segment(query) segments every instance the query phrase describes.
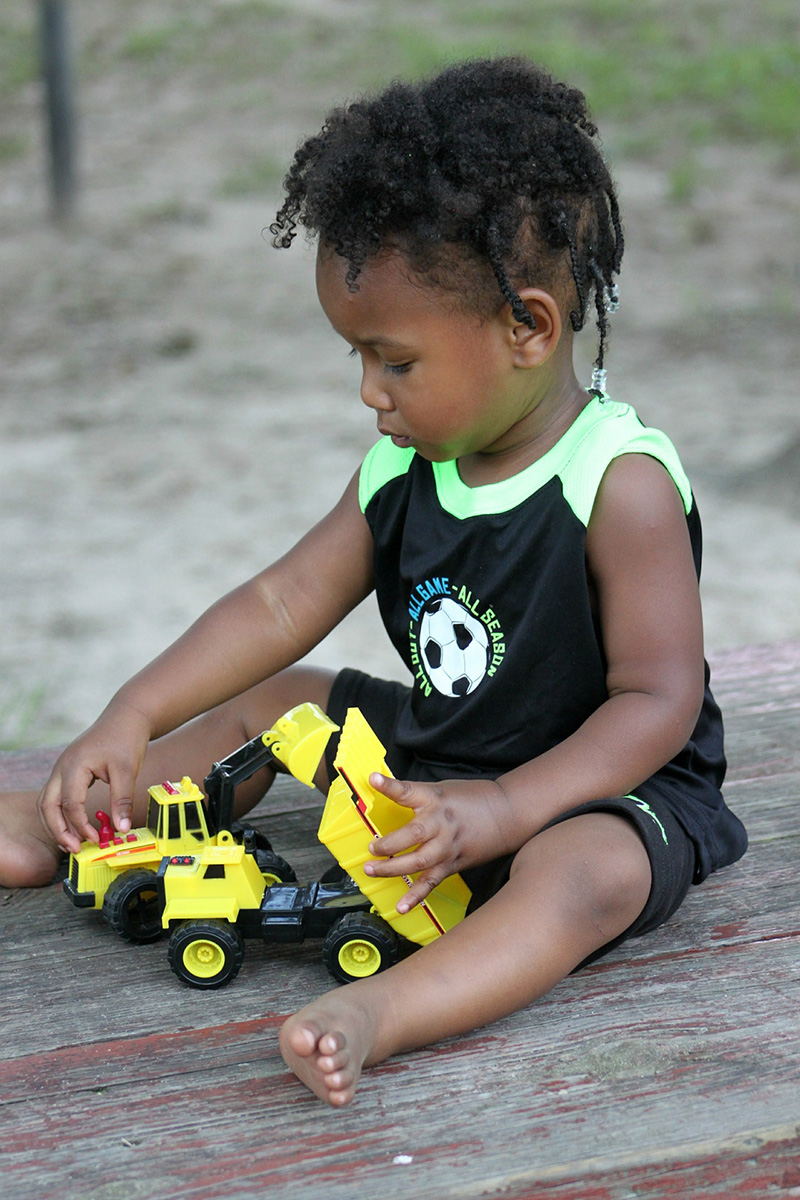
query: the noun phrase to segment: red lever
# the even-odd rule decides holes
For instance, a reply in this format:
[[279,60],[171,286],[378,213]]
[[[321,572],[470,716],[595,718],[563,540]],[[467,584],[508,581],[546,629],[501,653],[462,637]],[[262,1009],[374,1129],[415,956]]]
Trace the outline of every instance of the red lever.
[[106,842],[110,842],[114,836],[114,831],[111,825],[109,814],[99,809],[95,814],[96,818],[100,822],[99,837],[101,843]]

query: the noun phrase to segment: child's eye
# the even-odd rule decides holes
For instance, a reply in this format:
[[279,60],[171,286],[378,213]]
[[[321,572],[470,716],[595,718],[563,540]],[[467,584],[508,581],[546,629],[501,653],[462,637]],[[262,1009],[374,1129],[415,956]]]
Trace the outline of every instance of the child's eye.
[[[406,373],[414,365],[410,362],[395,364],[384,362],[383,366],[383,370],[388,373],[396,375],[400,375]],[[347,357],[351,359],[359,357],[359,351],[354,347],[349,350]]]

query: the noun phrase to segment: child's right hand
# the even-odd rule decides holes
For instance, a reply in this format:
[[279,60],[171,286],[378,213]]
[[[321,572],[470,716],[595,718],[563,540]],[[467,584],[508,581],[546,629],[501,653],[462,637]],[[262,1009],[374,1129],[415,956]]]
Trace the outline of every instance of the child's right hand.
[[55,763],[50,778],[41,793],[38,802],[41,819],[56,843],[66,852],[77,853],[83,840],[99,841],[97,831],[90,821],[86,809],[88,791],[97,780],[108,785],[110,792],[109,806],[113,827],[124,833],[130,829],[134,787],[151,735],[149,724],[140,712],[127,708],[122,710],[110,705],[94,725],[66,748]]

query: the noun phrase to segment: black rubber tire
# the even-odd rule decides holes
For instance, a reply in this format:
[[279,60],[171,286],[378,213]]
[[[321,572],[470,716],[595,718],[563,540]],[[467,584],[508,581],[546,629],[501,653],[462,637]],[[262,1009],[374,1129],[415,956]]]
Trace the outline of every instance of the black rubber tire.
[[340,982],[348,982],[379,973],[395,963],[399,956],[400,939],[398,935],[384,919],[372,913],[350,913],[339,920],[326,935],[323,946],[323,961],[330,974]]
[[163,932],[161,922],[161,906],[157,886],[156,872],[143,868],[133,868],[124,872],[111,882],[105,894],[102,907],[103,916],[112,929],[128,942],[143,944],[157,940]]
[[288,862],[275,852],[257,849],[255,853],[256,861],[267,885],[274,883],[296,882],[296,875],[294,870]]
[[224,920],[187,920],[174,928],[169,939],[168,950],[169,965],[179,979],[193,987],[206,990],[221,987],[232,981],[240,970],[244,956],[244,945],[241,933],[235,926]]

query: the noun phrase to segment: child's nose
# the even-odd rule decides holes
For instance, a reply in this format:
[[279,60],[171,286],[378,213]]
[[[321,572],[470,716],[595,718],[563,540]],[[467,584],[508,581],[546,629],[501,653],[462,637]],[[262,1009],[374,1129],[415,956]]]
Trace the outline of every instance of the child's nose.
[[381,411],[390,411],[393,407],[393,403],[381,384],[380,376],[372,369],[365,367],[362,373],[362,379],[360,392],[363,403],[369,408]]

